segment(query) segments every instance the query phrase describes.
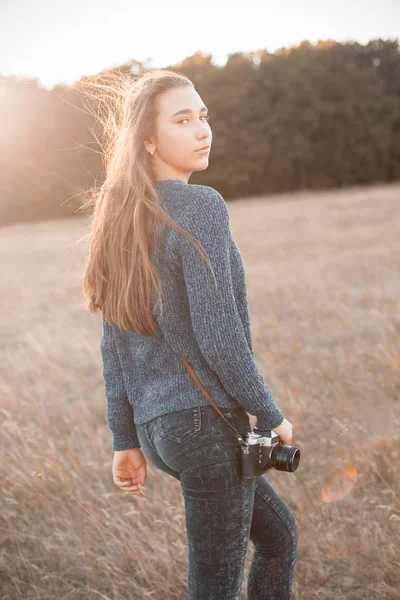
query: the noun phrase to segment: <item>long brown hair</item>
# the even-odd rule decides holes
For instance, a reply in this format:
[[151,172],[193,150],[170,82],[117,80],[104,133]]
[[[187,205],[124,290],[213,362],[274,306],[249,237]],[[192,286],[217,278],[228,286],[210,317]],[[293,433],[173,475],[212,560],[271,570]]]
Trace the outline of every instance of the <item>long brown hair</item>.
[[152,296],[155,291],[162,315],[162,289],[160,277],[152,259],[161,221],[173,228],[187,238],[207,261],[215,279],[215,275],[207,254],[198,240],[175,223],[163,208],[158,195],[149,154],[143,144],[146,138],[156,134],[157,105],[155,101],[158,95],[177,86],[195,86],[185,75],[165,69],[156,69],[133,76],[129,74],[113,74],[113,84],[98,82],[83,83],[101,93],[95,95],[100,108],[94,115],[102,128],[102,141],[94,134],[101,149],[105,167],[105,179],[100,189],[94,187],[89,192],[89,199],[81,208],[91,210],[89,232],[83,239],[89,239],[88,259],[85,265],[83,280],[84,307],[90,314],[101,310],[108,323],[114,324],[123,332],[130,331],[144,335],[152,335],[160,331],[152,311]]

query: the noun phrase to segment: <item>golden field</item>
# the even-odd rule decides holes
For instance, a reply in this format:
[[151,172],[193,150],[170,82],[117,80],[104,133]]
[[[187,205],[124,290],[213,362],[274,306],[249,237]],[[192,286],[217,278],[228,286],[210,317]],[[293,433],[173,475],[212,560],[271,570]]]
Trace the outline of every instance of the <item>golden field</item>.
[[[301,528],[292,600],[395,600],[400,598],[400,443],[400,183],[337,190],[240,199],[228,203],[232,232],[245,260],[255,358],[285,417],[294,424],[292,443],[301,449],[301,463],[296,473],[269,472],[267,477],[293,510]],[[90,315],[80,308],[83,250],[75,241],[83,235],[87,218],[78,218],[9,225],[1,229],[0,250],[2,281],[0,330],[1,440],[1,514],[0,597],[4,600],[137,600],[147,598],[187,600],[187,554],[182,493],[179,482],[149,465],[145,499],[122,492],[111,481],[111,434],[107,428],[99,343],[101,332],[101,315]],[[253,549],[249,543],[246,576]]]

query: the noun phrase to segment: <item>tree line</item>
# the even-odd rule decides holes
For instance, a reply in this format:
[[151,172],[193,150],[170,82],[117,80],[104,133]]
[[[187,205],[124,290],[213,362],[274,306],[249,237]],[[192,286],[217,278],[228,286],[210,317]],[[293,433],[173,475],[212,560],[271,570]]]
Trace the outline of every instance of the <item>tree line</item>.
[[[179,71],[190,77],[209,109],[213,140],[209,168],[191,176],[190,183],[200,183],[214,187],[228,200],[238,196],[275,193],[308,189],[323,189],[400,180],[400,53],[398,40],[374,39],[364,45],[354,42],[321,41],[314,45],[305,40],[296,47],[280,49],[271,54],[265,50],[231,54],[224,66],[213,65],[212,55],[199,52],[168,68]],[[96,125],[75,85],[57,85],[50,90],[40,87],[40,81],[0,76],[0,224],[81,214],[78,209],[83,203],[86,189],[102,183],[103,167],[98,145],[90,130]],[[146,67],[133,60],[114,69],[120,72],[136,74]],[[90,76],[79,81],[90,81]]]

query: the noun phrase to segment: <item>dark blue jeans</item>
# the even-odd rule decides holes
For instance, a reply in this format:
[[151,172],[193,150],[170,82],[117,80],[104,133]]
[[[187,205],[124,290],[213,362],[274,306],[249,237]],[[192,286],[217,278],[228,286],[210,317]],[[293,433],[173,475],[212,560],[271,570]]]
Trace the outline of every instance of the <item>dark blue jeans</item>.
[[[142,450],[152,464],[180,481],[184,500],[189,559],[188,582],[188,600],[240,600],[246,554],[249,538],[254,546],[247,586],[247,600],[291,600],[292,582],[299,533],[298,524],[292,511],[263,475],[250,479],[241,479],[239,468],[240,449],[234,432],[211,405],[191,408],[163,415],[136,426]],[[242,407],[221,409],[226,417],[244,437],[251,428],[248,415]],[[282,477],[291,477],[290,473],[281,473]]]

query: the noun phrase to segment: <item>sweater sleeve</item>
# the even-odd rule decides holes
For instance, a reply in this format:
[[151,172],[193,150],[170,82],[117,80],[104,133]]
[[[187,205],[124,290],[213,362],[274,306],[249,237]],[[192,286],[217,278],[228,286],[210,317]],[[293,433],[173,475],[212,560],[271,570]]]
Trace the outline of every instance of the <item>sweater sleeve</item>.
[[113,435],[113,450],[117,451],[140,447],[133,415],[133,408],[128,398],[125,387],[122,370],[113,335],[112,327],[106,321],[102,312],[103,332],[100,342],[100,347],[103,366],[103,377],[106,401],[106,413],[108,425]]
[[274,400],[272,394],[257,367],[247,340],[235,299],[230,263],[229,247],[230,242],[229,214],[225,201],[219,192],[208,186],[202,186],[202,191],[197,194],[195,198],[190,198],[190,205],[182,216],[182,226],[200,242],[208,255],[218,284],[218,290],[215,289],[215,280],[207,263],[189,241],[179,234],[179,247],[193,330],[200,349],[209,366],[218,376],[227,392],[237,400],[249,414],[257,416],[257,427],[264,430],[279,426],[283,420],[283,415]]
[[236,304],[244,329],[245,336],[252,355],[254,359],[254,352],[252,344],[251,326],[251,322],[248,305],[248,301],[246,285],[246,279],[245,268],[243,260],[240,254],[240,252],[234,239],[232,233],[229,228],[229,232],[231,248],[235,248],[235,250],[240,256],[241,261],[242,261],[244,277],[243,276],[244,284],[240,288],[239,292],[236,296]]

